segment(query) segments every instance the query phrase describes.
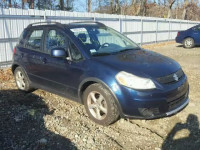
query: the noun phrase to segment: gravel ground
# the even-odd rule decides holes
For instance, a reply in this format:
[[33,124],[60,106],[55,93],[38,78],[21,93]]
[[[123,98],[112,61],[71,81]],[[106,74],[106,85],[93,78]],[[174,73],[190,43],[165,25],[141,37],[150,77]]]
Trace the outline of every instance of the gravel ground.
[[121,119],[115,123],[107,127],[100,126],[92,122],[88,117],[82,105],[39,89],[31,93],[25,94],[17,90],[10,70],[0,70],[0,149],[4,149],[8,150],[13,149],[18,150],[25,149],[23,150],[58,149],[62,150],[69,149],[121,149],[140,149],[144,150],[177,149],[183,149],[200,150],[200,134],[199,125],[200,113],[199,109],[200,101],[200,49],[199,47],[191,49],[192,50],[185,49],[180,45],[171,42],[166,44],[151,45],[145,46],[145,47],[174,59],[180,63],[188,77],[190,85],[190,103],[182,112],[170,117],[153,120],[137,120]]

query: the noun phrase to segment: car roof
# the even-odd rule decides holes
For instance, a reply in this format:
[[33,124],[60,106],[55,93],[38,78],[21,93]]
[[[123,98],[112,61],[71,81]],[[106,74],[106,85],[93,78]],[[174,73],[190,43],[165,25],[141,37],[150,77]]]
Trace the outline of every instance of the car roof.
[[71,22],[73,23],[64,24],[57,22],[41,22],[33,23],[28,25],[27,28],[37,27],[52,26],[57,26],[63,28],[67,27],[68,28],[74,28],[81,27],[92,26],[96,26],[100,27],[104,26],[105,28],[105,25],[103,23],[91,21],[86,21],[84,22]]
[[68,26],[70,28],[74,27],[78,27],[91,26],[105,26],[103,23],[91,21],[87,21],[83,22],[73,22],[65,25]]

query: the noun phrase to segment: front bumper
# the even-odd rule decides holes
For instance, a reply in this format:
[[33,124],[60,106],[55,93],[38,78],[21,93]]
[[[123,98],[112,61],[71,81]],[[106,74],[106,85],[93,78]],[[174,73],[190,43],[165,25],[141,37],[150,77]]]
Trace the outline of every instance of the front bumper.
[[162,114],[160,114],[149,116],[132,116],[126,115],[122,116],[125,118],[129,118],[132,119],[130,118],[137,119],[153,119],[165,117],[173,115],[179,112],[185,108],[189,103],[189,98],[187,98],[183,104],[173,110],[167,112]]
[[166,113],[166,116],[169,116],[175,114],[183,109],[187,106],[189,102],[189,98],[187,98],[185,102],[180,106],[177,108]]
[[124,87],[120,87],[120,92],[117,92],[118,95],[116,95],[122,109],[121,117],[128,118],[150,119],[164,117],[172,115],[182,110],[189,102],[189,97],[188,99],[189,91],[189,85],[187,81],[187,77],[185,76],[178,82],[173,84],[165,85],[165,89],[158,89],[147,91],[138,91],[128,88]]

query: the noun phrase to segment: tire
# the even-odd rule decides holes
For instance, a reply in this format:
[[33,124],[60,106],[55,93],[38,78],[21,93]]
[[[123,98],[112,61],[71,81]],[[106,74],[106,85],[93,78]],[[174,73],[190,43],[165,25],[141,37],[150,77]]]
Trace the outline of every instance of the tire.
[[186,38],[185,40],[184,38],[183,46],[184,44],[184,48],[188,48],[189,49],[194,47],[194,42],[193,38]]
[[16,84],[19,90],[26,92],[31,92],[35,90],[32,86],[31,88],[30,82],[23,68],[19,67],[17,67],[14,71],[14,75]]
[[101,125],[107,126],[115,122],[119,117],[119,111],[116,103],[114,98],[110,92],[102,85],[98,83],[96,83],[91,85],[84,91],[83,98],[84,104],[86,111],[89,116],[90,119],[97,123]]

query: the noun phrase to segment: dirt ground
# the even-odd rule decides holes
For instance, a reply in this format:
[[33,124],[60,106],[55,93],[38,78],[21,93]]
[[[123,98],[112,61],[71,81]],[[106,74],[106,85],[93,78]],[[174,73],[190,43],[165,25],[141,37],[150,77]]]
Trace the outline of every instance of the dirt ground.
[[183,149],[200,150],[200,131],[199,127],[200,113],[200,58],[200,47],[190,49],[184,49],[181,45],[170,42],[171,43],[144,46],[144,47],[170,57],[179,62],[187,75],[190,85],[190,103],[182,112],[170,117],[153,120],[137,120],[121,119],[115,123],[107,127],[100,126],[92,122],[88,117],[84,109],[84,106],[47,92],[40,90],[34,91],[33,93],[25,94],[17,90],[12,76],[10,70],[0,70],[0,149],[10,150],[11,149],[18,150],[25,149],[23,150],[58,149],[62,150],[69,149],[102,149],[107,150],[116,149],[161,150],[159,149],[168,150]]

